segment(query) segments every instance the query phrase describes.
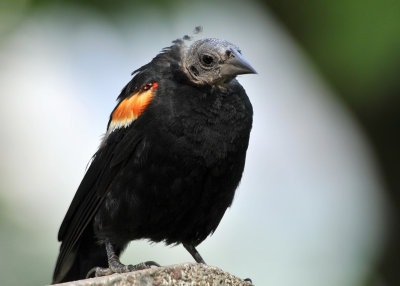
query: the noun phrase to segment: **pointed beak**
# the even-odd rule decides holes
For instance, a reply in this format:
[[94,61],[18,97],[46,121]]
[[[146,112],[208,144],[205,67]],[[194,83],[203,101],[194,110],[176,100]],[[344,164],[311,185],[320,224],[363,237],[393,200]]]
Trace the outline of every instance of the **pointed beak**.
[[224,77],[235,77],[236,75],[243,74],[254,74],[258,73],[255,70],[237,50],[233,49],[231,49],[231,53],[232,52],[234,56],[228,59],[221,67],[221,75]]

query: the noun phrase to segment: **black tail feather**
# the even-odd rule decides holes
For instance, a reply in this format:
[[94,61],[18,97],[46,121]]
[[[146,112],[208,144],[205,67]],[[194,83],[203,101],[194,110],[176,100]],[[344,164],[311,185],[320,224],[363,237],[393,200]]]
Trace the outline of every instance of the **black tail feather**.
[[91,269],[95,267],[108,267],[108,262],[106,253],[104,245],[98,244],[95,239],[92,231],[88,231],[89,227],[84,233],[81,238],[79,245],[76,250],[67,257],[61,265],[57,262],[53,277],[52,284],[84,279],[89,271]]

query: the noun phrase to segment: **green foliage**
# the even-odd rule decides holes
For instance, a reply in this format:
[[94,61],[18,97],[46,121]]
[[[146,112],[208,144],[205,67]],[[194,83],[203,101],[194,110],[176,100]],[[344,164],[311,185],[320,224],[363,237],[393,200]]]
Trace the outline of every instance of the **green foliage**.
[[397,71],[400,64],[400,7],[400,2],[391,0],[377,1],[346,0],[330,1],[307,0],[299,2],[287,1],[270,1],[265,1],[282,19],[288,26],[296,38],[303,46],[329,81],[344,95],[352,102],[358,104],[367,104],[369,99],[374,99],[383,95],[397,80],[392,74]]

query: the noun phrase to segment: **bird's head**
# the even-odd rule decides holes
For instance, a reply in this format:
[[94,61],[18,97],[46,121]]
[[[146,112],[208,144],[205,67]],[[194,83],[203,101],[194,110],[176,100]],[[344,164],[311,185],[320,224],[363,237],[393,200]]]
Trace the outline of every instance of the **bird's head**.
[[187,50],[183,58],[183,66],[190,79],[194,82],[200,84],[205,84],[218,85],[230,82],[233,79],[240,74],[257,73],[254,69],[243,57],[239,48],[230,42],[213,38],[206,38],[194,42]]

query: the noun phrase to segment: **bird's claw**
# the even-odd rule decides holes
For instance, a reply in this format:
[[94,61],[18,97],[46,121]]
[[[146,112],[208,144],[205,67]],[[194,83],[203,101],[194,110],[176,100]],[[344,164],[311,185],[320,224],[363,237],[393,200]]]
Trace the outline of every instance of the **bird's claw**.
[[110,268],[95,267],[91,269],[90,269],[86,276],[86,278],[97,277],[105,276],[110,275],[114,273]]
[[161,266],[157,263],[153,261],[146,261],[148,262],[144,262],[134,265],[126,265],[119,263],[120,264],[113,263],[115,264],[110,264],[110,268],[95,267],[90,270],[89,271],[86,276],[86,278],[89,278],[93,276],[98,277],[110,275],[116,273],[123,273],[152,268],[150,267],[154,266],[159,267]]
[[123,265],[125,266],[127,270],[120,272],[117,273],[121,273],[133,271],[147,269],[151,268],[152,266],[159,267],[161,265],[153,261],[147,261],[134,265]]
[[[158,267],[162,266],[161,265],[154,261],[145,261],[147,262],[140,263],[134,266],[139,267],[144,267],[142,268],[141,269],[145,269],[150,268],[153,266]],[[136,270],[140,270],[140,269],[136,269]],[[131,264],[130,266],[132,266]]]

